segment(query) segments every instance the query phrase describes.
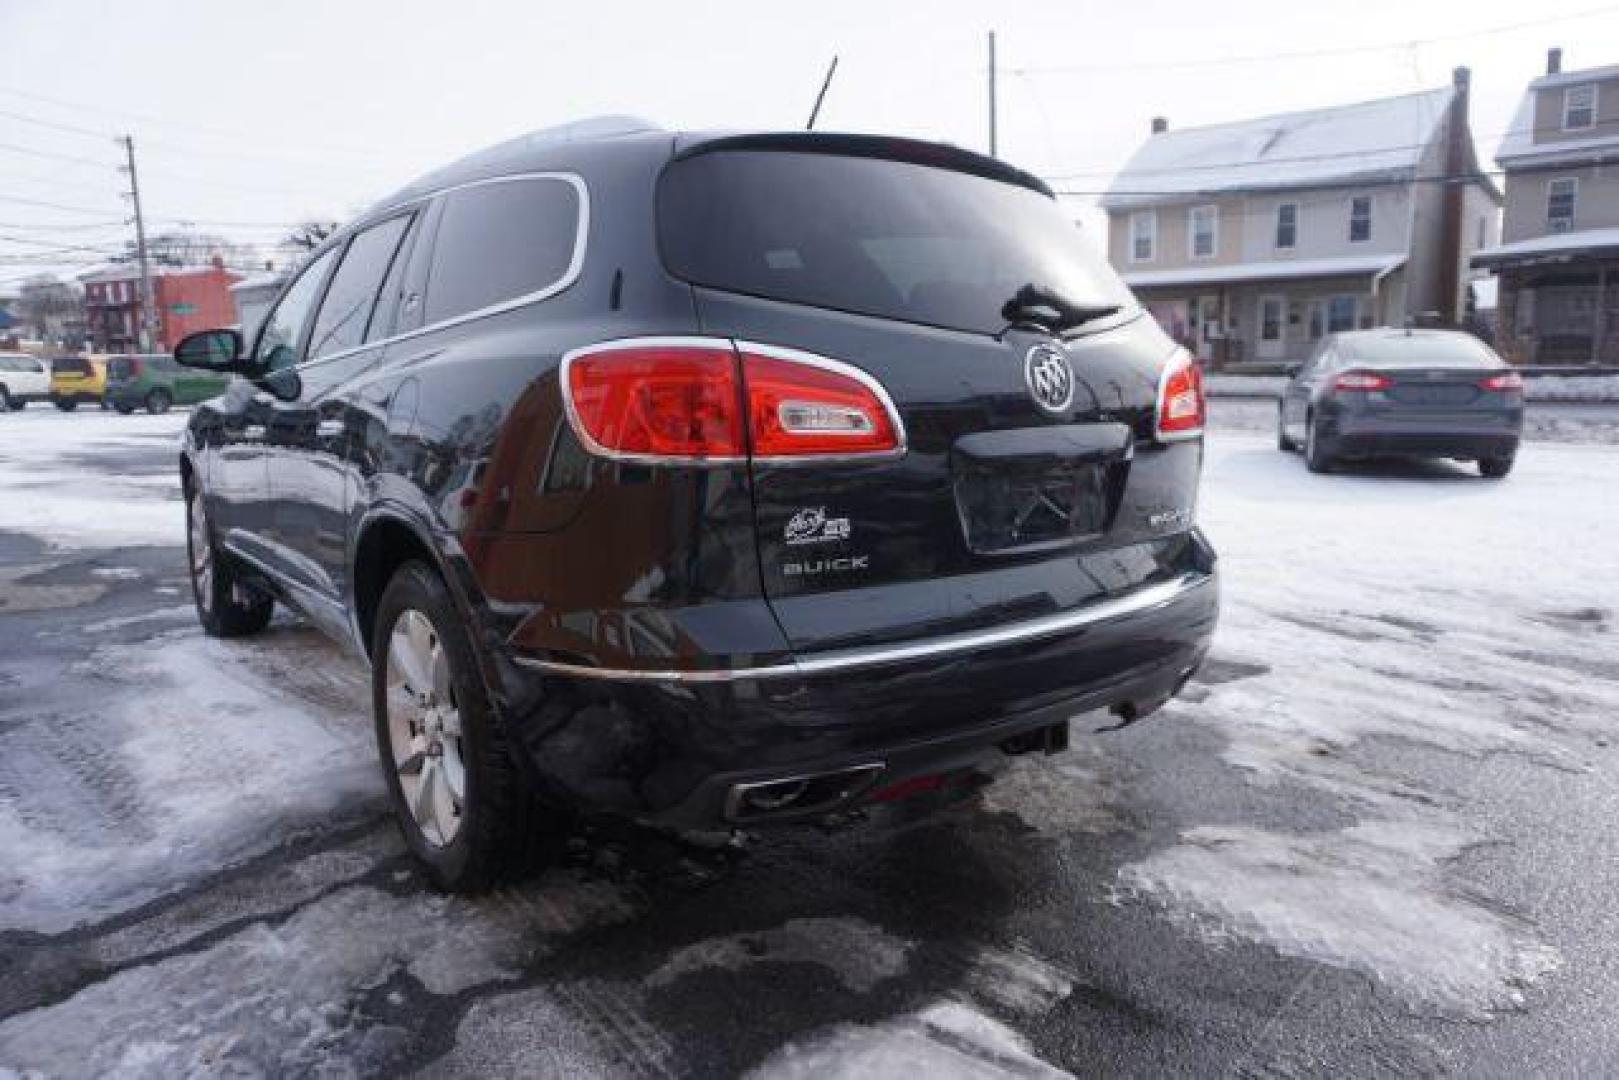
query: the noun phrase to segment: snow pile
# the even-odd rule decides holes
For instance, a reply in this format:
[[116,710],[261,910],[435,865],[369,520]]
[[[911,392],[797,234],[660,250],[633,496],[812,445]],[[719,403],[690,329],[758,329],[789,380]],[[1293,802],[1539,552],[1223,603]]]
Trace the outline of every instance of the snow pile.
[[249,644],[215,641],[192,629],[139,642],[104,647],[70,675],[86,683],[80,709],[24,719],[0,728],[0,879],[0,926],[51,932],[110,916],[278,844],[310,825],[331,825],[334,816],[379,812],[384,790],[370,726],[366,675],[313,630],[285,628]]
[[[1148,895],[1199,934],[1253,941],[1292,955],[1365,973],[1405,1001],[1470,1016],[1519,1004],[1522,989],[1555,968],[1557,955],[1526,923],[1508,917],[1455,878],[1447,863],[1480,837],[1466,825],[1468,758],[1510,752],[1549,768],[1581,771],[1619,713],[1619,667],[1610,630],[1619,619],[1619,500],[1611,483],[1614,452],[1590,447],[1526,445],[1511,479],[1496,484],[1438,466],[1317,477],[1258,437],[1219,433],[1211,440],[1203,520],[1222,556],[1223,608],[1214,675],[1168,711],[1180,721],[1202,724],[1225,740],[1224,760],[1261,787],[1284,782],[1312,789],[1362,820],[1343,830],[1298,835],[1229,826],[1192,827],[1178,844],[1121,871],[1123,895]],[[1371,739],[1454,755],[1453,783],[1437,788],[1401,767],[1402,755],[1374,752]]]
[[1234,938],[1266,943],[1287,955],[1359,971],[1415,1006],[1433,1005],[1481,1020],[1492,1010],[1522,1007],[1524,989],[1560,966],[1557,950],[1536,940],[1527,924],[1486,907],[1447,884],[1439,865],[1463,851],[1467,837],[1410,823],[1372,822],[1333,833],[1299,836],[1235,827],[1201,827],[1186,832],[1182,843],[1123,870],[1123,888],[1153,895],[1168,908],[1174,921],[1216,943]]
[[946,1001],[874,1026],[843,1025],[780,1049],[749,1074],[750,1080],[827,1080],[842,1078],[914,1076],[937,1080],[971,1080],[1000,1077],[1046,1078],[1070,1075],[1041,1061],[1017,1032],[963,1004]]
[[[0,530],[21,531],[63,548],[185,544],[184,506],[180,499],[178,468],[179,435],[187,421],[184,412],[152,416],[78,411],[71,413],[37,407],[0,416]],[[85,468],[81,458],[102,454],[102,460],[128,459],[128,469],[103,472]]]

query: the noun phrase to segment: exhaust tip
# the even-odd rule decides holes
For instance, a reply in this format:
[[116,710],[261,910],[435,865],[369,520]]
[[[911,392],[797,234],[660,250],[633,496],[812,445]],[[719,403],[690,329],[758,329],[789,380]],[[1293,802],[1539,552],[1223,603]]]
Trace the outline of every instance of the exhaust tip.
[[762,781],[735,784],[729,789],[725,804],[725,817],[732,822],[750,822],[774,817],[807,816],[829,812],[849,803],[869,789],[886,767],[882,762],[875,762],[819,773]]

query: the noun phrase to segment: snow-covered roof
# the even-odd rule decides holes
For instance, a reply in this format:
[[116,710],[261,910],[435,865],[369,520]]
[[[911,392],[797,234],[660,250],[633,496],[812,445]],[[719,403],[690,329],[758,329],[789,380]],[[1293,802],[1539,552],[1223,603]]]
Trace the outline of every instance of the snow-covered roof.
[[1406,260],[1405,254],[1383,254],[1317,259],[1289,259],[1222,265],[1183,267],[1169,270],[1132,272],[1121,275],[1124,281],[1133,288],[1198,284],[1225,284],[1255,281],[1368,274],[1383,276],[1400,267]]
[[[140,269],[136,263],[115,264],[94,269],[78,275],[78,280],[83,283],[93,283],[132,280],[140,279]],[[209,265],[185,266],[152,265],[149,272],[153,278],[187,276],[214,272],[220,268]]]
[[278,288],[285,280],[285,274],[271,272],[249,276],[228,286],[231,291],[235,291],[259,288]]
[[1473,255],[1471,261],[1474,266],[1491,266],[1521,260],[1532,260],[1538,258],[1571,257],[1580,253],[1619,251],[1619,228],[1606,228],[1549,234],[1478,250]]
[[1557,159],[1579,158],[1595,151],[1612,150],[1619,152],[1619,132],[1612,129],[1592,137],[1535,142],[1536,126],[1536,102],[1538,91],[1619,78],[1619,65],[1542,76],[1530,82],[1520,100],[1508,130],[1497,151],[1496,162],[1504,166],[1531,160],[1548,162]]
[[1192,194],[1260,190],[1409,177],[1439,130],[1453,96],[1451,87],[1348,105],[1275,115],[1249,120],[1151,134],[1116,177],[1100,204],[1109,209],[1163,201]]

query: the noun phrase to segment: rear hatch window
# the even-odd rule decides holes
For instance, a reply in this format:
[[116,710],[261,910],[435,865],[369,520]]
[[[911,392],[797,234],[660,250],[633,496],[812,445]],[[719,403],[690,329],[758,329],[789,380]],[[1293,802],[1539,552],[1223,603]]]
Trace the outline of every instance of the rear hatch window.
[[92,375],[92,369],[90,364],[87,360],[76,358],[60,358],[52,360],[51,365],[53,374],[85,377]]
[[132,357],[115,357],[108,362],[107,371],[109,380],[126,380],[134,377],[137,371],[136,362]]
[[696,154],[666,168],[658,188],[658,225],[662,256],[670,272],[693,284],[760,297],[957,330],[994,334],[1006,328],[1002,307],[1024,285],[1037,284],[1085,306],[1133,306],[1128,290],[1049,197],[1029,188],[950,169],[879,158],[805,152],[726,150]]

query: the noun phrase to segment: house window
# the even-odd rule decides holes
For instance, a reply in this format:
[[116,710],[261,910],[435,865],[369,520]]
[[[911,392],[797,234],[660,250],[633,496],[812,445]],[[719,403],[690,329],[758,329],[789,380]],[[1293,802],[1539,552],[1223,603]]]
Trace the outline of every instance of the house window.
[[1567,232],[1573,228],[1578,186],[1577,177],[1550,179],[1547,189],[1547,211],[1548,229],[1552,232]]
[[1566,87],[1563,98],[1563,121],[1562,126],[1565,131],[1591,129],[1595,123],[1597,89],[1595,83]]
[[1275,247],[1279,249],[1290,249],[1296,247],[1297,237],[1297,225],[1298,205],[1291,203],[1285,203],[1278,206],[1276,224]]
[[1480,216],[1476,222],[1476,234],[1474,247],[1477,249],[1485,248],[1487,241],[1487,234],[1488,218]]
[[1342,294],[1333,296],[1328,300],[1327,317],[1327,332],[1332,333],[1352,330],[1356,327],[1358,302],[1354,295]]
[[1308,302],[1307,313],[1308,332],[1311,342],[1318,341],[1323,335],[1323,306],[1321,300],[1312,300]]
[[1155,257],[1157,216],[1155,211],[1132,213],[1130,220],[1131,250],[1130,258],[1132,262],[1152,261]]
[[1370,240],[1372,227],[1371,210],[1371,198],[1367,196],[1355,196],[1350,199],[1349,242],[1364,242]]
[[1191,258],[1210,258],[1216,254],[1217,244],[1217,209],[1213,204],[1189,208],[1188,215],[1189,252]]

